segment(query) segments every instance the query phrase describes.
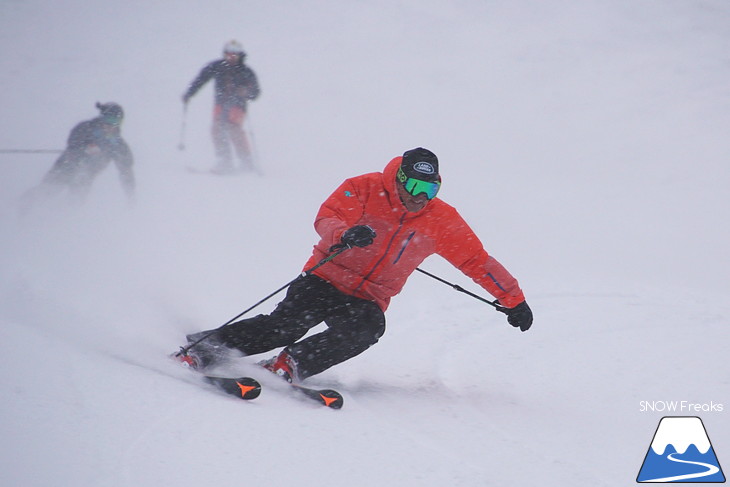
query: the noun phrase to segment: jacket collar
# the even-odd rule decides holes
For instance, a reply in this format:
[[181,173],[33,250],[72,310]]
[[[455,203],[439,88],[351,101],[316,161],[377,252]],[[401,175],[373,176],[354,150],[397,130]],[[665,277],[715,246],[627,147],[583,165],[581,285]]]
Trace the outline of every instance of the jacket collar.
[[396,185],[396,174],[402,162],[402,155],[394,158],[388,163],[383,171],[383,183],[389,199],[390,203],[394,210],[406,210],[398,194],[398,191]]

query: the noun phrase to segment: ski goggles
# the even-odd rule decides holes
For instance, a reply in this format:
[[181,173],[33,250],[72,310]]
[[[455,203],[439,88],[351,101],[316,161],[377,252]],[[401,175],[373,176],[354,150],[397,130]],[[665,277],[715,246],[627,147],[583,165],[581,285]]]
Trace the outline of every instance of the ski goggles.
[[122,121],[122,117],[115,115],[102,115],[102,118],[104,122],[110,125],[116,126],[120,126]]
[[400,167],[397,174],[398,180],[404,187],[408,193],[414,196],[424,193],[429,200],[433,199],[437,194],[440,188],[441,182],[439,181],[430,182],[408,177]]

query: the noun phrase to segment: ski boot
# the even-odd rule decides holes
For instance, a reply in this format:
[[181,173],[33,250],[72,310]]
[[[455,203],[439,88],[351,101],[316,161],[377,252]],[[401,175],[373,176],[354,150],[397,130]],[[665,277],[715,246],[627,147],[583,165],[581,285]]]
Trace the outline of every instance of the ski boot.
[[297,369],[297,365],[294,359],[286,352],[282,351],[280,354],[269,359],[257,363],[259,365],[275,374],[290,383],[297,384],[301,381]]

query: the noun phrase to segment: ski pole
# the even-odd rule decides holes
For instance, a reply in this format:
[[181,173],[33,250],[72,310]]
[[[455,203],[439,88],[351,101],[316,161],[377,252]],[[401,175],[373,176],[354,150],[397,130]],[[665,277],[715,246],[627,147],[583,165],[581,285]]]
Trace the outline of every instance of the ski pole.
[[180,141],[177,148],[181,151],[185,151],[185,139],[186,125],[187,103],[184,103],[183,108],[183,113],[182,117],[181,126]]
[[256,140],[252,122],[251,119],[250,112],[246,112],[246,134],[249,144],[249,149],[250,153],[251,163],[255,171],[260,174],[262,173],[258,166],[259,159],[258,147],[256,143]]
[[305,270],[298,276],[260,300],[256,303],[229,320],[224,324],[204,335],[204,336],[185,347],[181,346],[179,351],[175,354],[176,356],[187,355],[187,352],[196,345],[231,324],[245,314],[252,310],[272,297],[288,287],[301,277],[305,277],[309,275],[315,270],[333,259],[343,252],[351,248],[350,246],[344,245],[342,246],[337,246],[337,250],[321,260],[316,264],[310,268]]
[[18,154],[22,153],[26,154],[45,153],[62,153],[64,150],[46,149],[0,149],[0,153],[7,154]]
[[490,305],[494,307],[498,311],[507,314],[506,308],[498,304],[497,300],[493,301],[488,300],[463,288],[460,286],[447,281],[435,275],[423,270],[417,267],[416,270],[432,278],[449,286],[458,291],[466,294]]

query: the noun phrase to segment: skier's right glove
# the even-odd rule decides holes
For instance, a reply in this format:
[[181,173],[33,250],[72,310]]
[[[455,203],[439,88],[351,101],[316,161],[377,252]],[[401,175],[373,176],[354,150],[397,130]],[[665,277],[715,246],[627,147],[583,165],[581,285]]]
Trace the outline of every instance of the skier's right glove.
[[372,244],[376,235],[375,231],[369,225],[358,225],[350,228],[344,232],[341,238],[341,243],[350,248],[355,247],[364,247]]

